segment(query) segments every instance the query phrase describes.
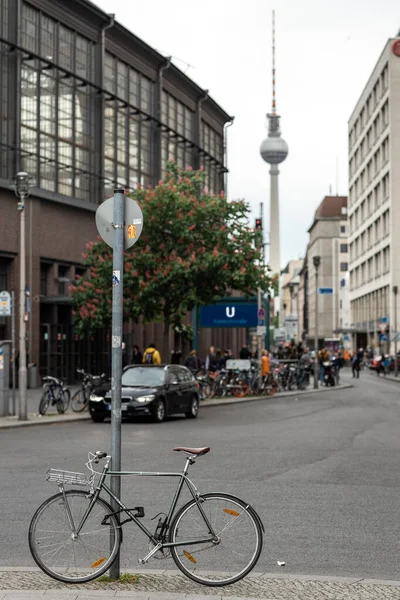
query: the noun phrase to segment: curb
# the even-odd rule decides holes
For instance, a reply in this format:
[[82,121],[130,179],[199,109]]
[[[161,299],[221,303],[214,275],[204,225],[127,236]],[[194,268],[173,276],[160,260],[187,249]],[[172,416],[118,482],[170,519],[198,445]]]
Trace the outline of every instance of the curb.
[[[246,579],[252,580],[263,579],[268,580],[268,579],[292,581],[334,583],[352,585],[361,583],[364,585],[378,585],[385,586],[400,587],[400,580],[392,580],[371,578],[360,576],[346,576],[302,574],[300,573],[283,573],[263,571],[255,572],[246,575]],[[179,571],[171,569],[139,569],[135,567],[129,568],[121,568],[121,573],[128,572],[137,575],[175,576],[178,578],[182,576]],[[38,567],[0,567],[0,573],[32,573],[44,574]],[[26,588],[20,588],[25,593],[29,591],[33,592],[37,590],[26,590]],[[14,588],[12,591],[17,594],[19,590]],[[49,578],[50,585],[53,581]],[[83,595],[88,592],[83,590]]]
[[353,388],[353,384],[340,384],[342,385],[331,387],[323,387],[316,390],[315,389],[290,391],[277,393],[272,396],[261,396],[251,397],[235,398],[237,399],[230,398],[224,401],[217,400],[212,403],[206,404],[207,400],[200,404],[201,408],[209,408],[217,406],[221,406],[249,402],[267,400],[271,400],[277,398],[300,396],[311,394],[315,394],[334,391],[339,391],[345,389]]
[[86,415],[80,417],[72,415],[70,416],[68,415],[64,418],[60,418],[58,417],[44,420],[36,418],[29,420],[25,421],[7,422],[3,424],[0,419],[0,431],[4,429],[11,429],[29,427],[41,425],[45,425],[64,424],[74,422],[85,421],[91,419],[90,415]]
[[[217,400],[211,403],[200,403],[201,409],[206,408],[210,408],[235,404],[239,404],[248,402],[273,400],[273,398],[294,397],[333,391],[337,391],[354,387],[351,383],[328,388],[326,387],[316,389],[291,391],[278,393],[271,396],[263,396],[236,398],[231,398],[224,400]],[[92,420],[88,413],[83,416],[67,415],[64,417],[59,417],[44,419],[35,418],[27,421],[19,421],[2,423],[0,419],[0,430],[46,425],[63,424]]]

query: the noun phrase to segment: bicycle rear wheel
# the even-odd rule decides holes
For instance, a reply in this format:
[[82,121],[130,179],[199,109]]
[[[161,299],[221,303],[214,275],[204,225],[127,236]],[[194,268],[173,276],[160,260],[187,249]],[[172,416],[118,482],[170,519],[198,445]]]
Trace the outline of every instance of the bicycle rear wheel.
[[39,414],[43,416],[46,412],[50,402],[49,392],[48,388],[45,388],[42,395],[39,405]]
[[82,412],[86,409],[88,405],[86,393],[83,389],[79,389],[81,390],[76,391],[72,397],[71,401],[71,405],[72,411],[77,413]]
[[232,388],[231,386],[232,394],[236,397],[244,397],[248,394],[249,388],[249,387],[248,383],[246,379],[242,377],[237,377],[232,383]]
[[[189,578],[204,585],[217,587],[231,584],[245,577],[255,566],[262,550],[263,538],[261,521],[256,512],[245,502],[235,497],[225,494],[211,493],[200,496],[201,506],[210,523],[216,536],[214,541],[171,547],[172,556],[179,569]],[[201,539],[206,539],[210,537],[210,532],[195,500],[191,500],[176,515],[170,529],[170,543],[178,543],[187,540],[192,542]]]
[[[68,518],[65,501],[62,493],[58,493],[45,501],[38,509],[32,519],[29,529],[29,545],[33,558],[38,566],[51,577],[59,581],[70,583],[82,583],[93,580],[109,569],[118,554],[121,540],[121,533],[116,517],[110,514],[114,511],[101,497],[97,499],[81,531],[74,537]],[[78,526],[91,501],[86,490],[69,490],[65,492],[75,527]],[[107,524],[102,523],[107,516]]]

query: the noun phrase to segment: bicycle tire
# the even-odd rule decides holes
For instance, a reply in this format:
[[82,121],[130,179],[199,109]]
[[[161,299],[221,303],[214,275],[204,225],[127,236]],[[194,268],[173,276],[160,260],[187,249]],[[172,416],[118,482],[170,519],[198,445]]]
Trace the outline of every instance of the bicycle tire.
[[242,378],[237,378],[234,382],[232,388],[232,393],[235,397],[239,398],[244,397],[248,394],[249,388],[248,384],[246,380]]
[[[243,578],[254,568],[261,554],[263,542],[263,527],[260,518],[255,511],[249,504],[234,496],[222,493],[208,493],[200,497],[201,505],[209,520],[213,514],[216,523],[217,515],[222,516],[227,523],[219,533],[219,543],[205,542],[210,546],[205,548],[200,544],[171,547],[171,553],[175,563],[182,573],[197,583],[213,587],[220,587],[232,584]],[[169,543],[180,541],[177,536],[181,535],[185,539],[196,539],[196,535],[202,537],[209,536],[208,527],[201,516],[200,522],[203,526],[203,530],[196,524],[196,528],[192,531],[181,532],[185,528],[184,519],[189,512],[189,521],[193,524],[193,508],[201,515],[195,500],[191,500],[178,511],[170,527]],[[248,534],[238,534],[236,529],[230,525],[237,523],[236,519],[244,514],[242,522],[250,525],[249,531],[254,533],[254,546],[251,550],[252,555],[247,564],[242,567],[238,567],[241,571],[233,573],[228,576],[226,571],[219,569],[216,549],[220,546],[221,550],[219,557],[225,557],[231,569],[234,561],[239,561],[244,549],[245,542],[248,538]],[[230,550],[228,546],[221,543],[223,532],[229,528],[234,535],[233,541],[237,541],[241,550],[238,554]],[[205,559],[205,551],[211,549],[210,556]],[[197,564],[202,570],[197,571]],[[186,550],[191,547],[191,552]],[[211,574],[214,568],[214,575]]]
[[87,400],[85,391],[82,389],[78,389],[73,395],[71,399],[71,408],[73,412],[78,413],[83,412],[88,406],[88,402]]
[[49,390],[45,389],[43,392],[41,399],[39,403],[39,414],[43,416],[46,412],[48,408],[50,402],[49,395]]
[[[77,583],[84,583],[97,578],[110,568],[117,556],[120,548],[121,538],[121,530],[117,518],[111,514],[113,510],[107,502],[99,497],[88,517],[87,525],[92,526],[91,516],[97,514],[96,518],[100,519],[103,513],[99,513],[100,504],[105,513],[109,515],[109,523],[103,527],[110,527],[110,533],[112,528],[113,540],[113,544],[109,556],[100,561],[99,556],[104,552],[104,548],[94,551],[97,553],[92,557],[98,559],[86,568],[91,569],[95,569],[98,565],[98,569],[85,576],[80,576],[81,570],[77,567],[75,549],[73,551],[75,567],[77,571],[74,577],[74,572],[70,572],[68,577],[61,572],[54,571],[58,567],[52,567],[45,563],[43,558],[39,554],[38,547],[40,547],[40,539],[46,540],[47,547],[51,546],[54,548],[55,544],[49,544],[50,536],[46,536],[37,538],[36,533],[44,534],[47,530],[38,530],[37,526],[42,527],[40,519],[46,509],[59,500],[63,500],[63,494],[60,492],[47,499],[36,511],[30,523],[28,536],[29,546],[32,556],[38,566],[49,576],[59,581],[72,584]],[[58,558],[65,563],[65,548],[68,543],[75,544],[78,549],[78,541],[72,538],[71,530],[63,532],[62,528],[68,525],[64,512],[63,519],[61,519],[60,528],[55,531],[50,530],[46,533],[54,534],[58,536],[65,534],[66,543],[58,542],[63,549]],[[83,490],[69,490],[65,492],[67,497],[73,495],[89,502],[88,497],[88,492]],[[110,546],[110,535],[106,532],[107,543],[103,547]],[[43,521],[49,524],[53,522],[46,514]],[[85,547],[85,559],[90,563],[91,559],[88,560],[88,551]],[[98,547],[102,541],[97,534],[96,542]],[[60,569],[64,571],[69,570],[68,566],[64,564]],[[89,527],[89,531],[86,535],[93,533]],[[74,510],[73,502],[70,506]],[[96,562],[100,564],[93,567]],[[57,505],[61,506],[61,502]]]
[[59,414],[64,414],[68,409],[70,401],[70,392],[68,388],[63,388],[61,391],[59,396],[57,400],[56,407]]

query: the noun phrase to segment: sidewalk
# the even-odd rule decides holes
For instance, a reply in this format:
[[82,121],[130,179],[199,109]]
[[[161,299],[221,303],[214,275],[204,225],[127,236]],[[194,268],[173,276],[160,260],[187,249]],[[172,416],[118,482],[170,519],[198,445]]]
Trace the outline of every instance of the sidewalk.
[[[44,416],[39,415],[37,410],[42,392],[41,388],[33,390],[28,390],[28,421],[19,421],[17,416],[0,417],[0,430],[3,429],[41,425],[47,425],[73,422],[77,421],[90,420],[90,416],[87,411],[80,413],[73,413],[69,407],[67,414],[62,415],[58,414],[55,407],[51,407]],[[338,391],[352,387],[351,383],[346,383],[333,387],[327,387],[323,386],[316,390],[312,388],[312,381],[307,390],[284,391],[273,396],[249,396],[241,398],[237,398],[232,396],[221,398],[212,398],[201,402],[201,409],[209,407],[214,407],[226,405],[257,401],[267,401],[273,398],[296,397],[327,392]],[[71,397],[78,388],[71,388]],[[18,405],[18,395],[17,397],[17,407]]]
[[138,600],[252,600],[260,599],[275,600],[400,600],[400,581],[369,580],[362,578],[349,578],[263,573],[254,573],[237,583],[223,588],[214,588],[202,586],[191,581],[177,571],[168,571],[154,570],[140,571],[133,569],[129,572],[138,574],[138,581],[133,584],[91,582],[74,586],[63,584],[51,579],[36,568],[26,569],[13,569],[1,568],[0,573],[0,600],[87,600],[97,599],[109,600],[119,598]]

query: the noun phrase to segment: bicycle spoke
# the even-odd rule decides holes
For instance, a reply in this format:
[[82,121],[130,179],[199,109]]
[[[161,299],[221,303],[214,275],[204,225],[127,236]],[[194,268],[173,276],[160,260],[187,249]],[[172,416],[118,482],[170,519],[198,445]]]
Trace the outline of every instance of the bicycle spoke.
[[[73,536],[71,527],[65,523],[67,504],[61,501],[62,496],[56,495],[44,504],[42,508],[38,510],[33,519],[30,529],[30,542],[33,555],[38,565],[51,576],[62,581],[71,582],[80,582],[89,581],[108,569],[119,549],[120,537],[120,531],[116,518],[110,514],[111,508],[100,499],[97,499],[88,515],[82,530],[77,536]],[[92,500],[87,497],[87,492],[71,491],[65,493],[73,523],[80,524],[84,515]],[[100,524],[107,515],[111,522],[106,526]],[[61,525],[61,529],[56,530],[57,520]]]

